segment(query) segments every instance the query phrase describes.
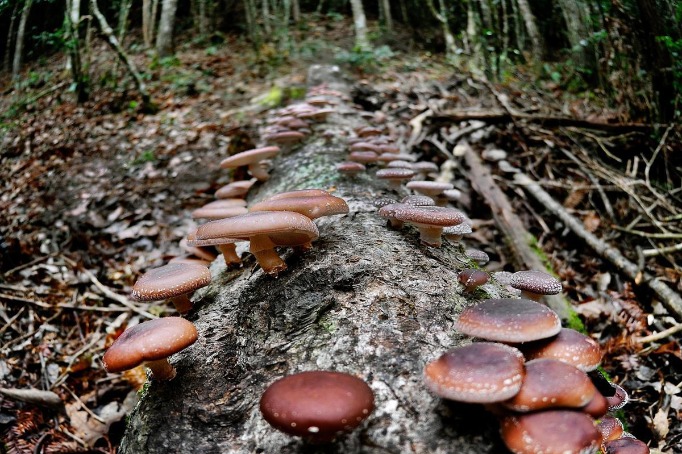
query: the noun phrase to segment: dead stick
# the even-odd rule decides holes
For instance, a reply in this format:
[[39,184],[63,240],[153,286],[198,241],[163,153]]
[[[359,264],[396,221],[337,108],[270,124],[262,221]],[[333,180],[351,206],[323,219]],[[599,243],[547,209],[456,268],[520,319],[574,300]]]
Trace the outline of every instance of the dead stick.
[[570,214],[532,179],[523,173],[517,173],[514,180],[539,202],[557,217],[577,236],[586,242],[596,252],[609,261],[637,284],[646,284],[656,295],[664,306],[677,321],[682,320],[682,298],[674,291],[658,278],[644,272],[635,264],[630,261],[617,250],[586,230],[581,222]]
[[[467,175],[474,189],[483,197],[490,208],[497,225],[506,237],[508,246],[512,251],[518,265],[527,269],[546,270],[547,266],[538,256],[531,246],[536,239],[528,232],[520,218],[515,214],[510,202],[506,196],[493,179],[489,169],[467,142],[460,142],[459,146],[465,146],[464,158],[469,168]],[[548,305],[559,315],[562,320],[567,320],[571,312],[569,303],[561,295],[549,295],[544,297]]]

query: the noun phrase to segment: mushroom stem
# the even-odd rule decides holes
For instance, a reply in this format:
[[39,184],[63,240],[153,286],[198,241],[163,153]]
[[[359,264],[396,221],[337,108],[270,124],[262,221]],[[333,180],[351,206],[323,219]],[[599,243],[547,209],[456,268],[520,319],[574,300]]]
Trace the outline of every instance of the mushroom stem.
[[403,228],[404,224],[404,222],[393,218],[389,218],[389,224],[392,229],[394,229],[399,230]]
[[436,227],[423,224],[414,224],[418,229],[420,233],[420,239],[421,243],[427,246],[432,247],[440,247],[442,243],[441,238],[442,227]]
[[262,166],[262,162],[260,161],[258,162],[252,163],[248,165],[248,169],[252,176],[257,179],[261,181],[267,181],[270,177],[270,176],[266,169]]
[[233,243],[228,243],[226,244],[221,244],[216,246],[223,255],[226,264],[228,268],[233,267],[237,267],[241,264],[241,260],[236,251],[236,245]]
[[176,371],[174,367],[170,364],[166,357],[162,359],[149,361],[145,362],[145,364],[152,372],[154,379],[162,381],[172,380],[176,375]]
[[170,298],[175,307],[179,314],[185,314],[192,309],[193,305],[189,298],[189,293],[184,294],[180,295]]
[[265,235],[257,235],[250,238],[250,252],[253,254],[265,273],[275,276],[288,268],[284,262],[274,250],[275,244]]
[[540,302],[542,295],[524,290],[522,290],[521,295],[522,298],[529,299],[538,302]]

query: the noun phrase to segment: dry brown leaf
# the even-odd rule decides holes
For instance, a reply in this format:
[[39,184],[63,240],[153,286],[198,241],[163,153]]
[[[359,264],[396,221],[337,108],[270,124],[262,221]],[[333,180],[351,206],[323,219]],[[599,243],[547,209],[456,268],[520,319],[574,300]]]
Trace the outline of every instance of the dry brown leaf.
[[659,439],[663,440],[667,435],[669,431],[668,411],[667,408],[659,408],[659,409],[653,419],[653,428],[657,435]]
[[586,230],[592,233],[595,232],[599,228],[601,221],[600,217],[594,211],[590,211],[583,219],[583,224]]

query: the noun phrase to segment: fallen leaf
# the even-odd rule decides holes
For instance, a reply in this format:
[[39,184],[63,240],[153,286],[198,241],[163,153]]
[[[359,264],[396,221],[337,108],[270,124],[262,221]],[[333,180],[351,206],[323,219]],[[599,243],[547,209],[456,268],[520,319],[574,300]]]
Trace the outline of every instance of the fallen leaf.
[[594,211],[590,211],[583,219],[583,224],[586,230],[592,233],[596,231],[599,228],[601,221],[600,217]]
[[659,439],[663,440],[667,435],[669,431],[668,413],[667,409],[659,408],[659,409],[653,419],[653,428],[657,435]]

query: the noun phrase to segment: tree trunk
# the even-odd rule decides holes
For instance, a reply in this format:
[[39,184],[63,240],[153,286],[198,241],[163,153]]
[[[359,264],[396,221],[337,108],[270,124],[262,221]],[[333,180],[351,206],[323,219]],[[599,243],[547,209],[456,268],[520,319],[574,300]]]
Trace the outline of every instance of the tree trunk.
[[533,57],[535,63],[540,63],[543,59],[545,45],[542,36],[538,31],[537,22],[530,8],[528,0],[516,0],[528,34],[531,44],[532,57]]
[[[260,50],[261,42],[261,32],[259,26],[256,21],[257,14],[256,13],[257,9],[254,3],[255,0],[244,0],[245,17],[247,26],[247,33],[252,43],[254,48],[257,52]],[[268,21],[266,18],[265,20],[266,24]]]
[[451,62],[455,62],[458,54],[454,36],[450,29],[446,8],[443,0],[439,0],[439,9],[436,8],[432,0],[427,0],[427,6],[434,17],[440,22],[443,32],[445,43],[446,55],[446,59]]
[[177,6],[177,0],[163,0],[162,8],[156,40],[156,45],[157,55],[160,57],[165,57],[173,54],[173,30]]
[[152,0],[143,0],[142,7],[142,21],[143,41],[146,48],[150,48],[152,44],[152,39],[153,35],[152,31],[153,27],[152,25],[153,21],[151,14],[151,4]]
[[467,26],[466,33],[470,46],[470,57],[468,61],[469,69],[473,74],[480,78],[486,79],[485,70],[485,52],[482,39],[480,32],[480,27],[478,22],[477,15],[472,6],[472,2],[469,0],[467,10]]
[[20,4],[16,3],[13,8],[7,35],[5,46],[5,52],[3,60],[3,70],[6,72],[10,72],[11,68],[12,54],[11,50],[15,32],[16,23],[16,19],[19,5]]
[[262,20],[264,32],[268,34],[272,33],[271,21],[270,12],[270,0],[262,0],[261,4],[262,8]]
[[381,0],[380,7],[383,17],[383,23],[387,32],[392,32],[393,28],[393,22],[391,10],[390,5],[390,0]]
[[18,27],[13,58],[12,73],[13,79],[18,79],[23,61],[23,52],[26,30],[26,26],[30,12],[33,0],[26,0],[21,15]]
[[292,18],[295,24],[299,23],[301,19],[301,15],[300,4],[299,0],[291,0],[292,12]]
[[[275,158],[272,177],[251,196],[251,202],[278,192],[302,188],[335,188],[334,194],[348,201],[350,214],[316,220],[321,237],[306,254],[285,253],[288,270],[276,278],[266,276],[249,255],[242,270],[227,271],[221,259],[212,264],[213,284],[195,293],[195,308],[187,315],[198,327],[199,341],[173,358],[178,374],[172,382],[151,382],[129,419],[121,454],[182,452],[239,453],[443,453],[476,454],[504,452],[494,419],[477,407],[444,402],[428,393],[422,381],[423,365],[464,340],[453,329],[455,315],[472,300],[460,296],[457,272],[468,265],[461,246],[448,243],[437,249],[420,246],[415,229],[391,230],[377,214],[374,200],[388,195],[397,199],[407,194],[401,188],[397,194],[369,175],[353,178],[342,177],[334,168],[348,150],[345,141],[310,140],[294,152]],[[363,427],[329,444],[311,445],[273,430],[261,417],[257,403],[266,386],[282,376],[296,372],[321,369],[348,372],[366,380],[376,395],[376,409]],[[341,105],[325,127],[338,138],[361,123],[358,112]],[[490,285],[490,292],[497,293],[498,287]]]
[[195,17],[196,21],[195,26],[197,27],[198,33],[201,39],[205,39],[208,34],[208,19],[207,2],[210,0],[196,0],[197,5],[196,6]]
[[[580,0],[557,0],[566,23],[566,29],[567,37],[571,46],[571,50],[574,61],[582,69],[592,70],[596,69],[596,63],[593,44],[591,44],[592,33],[591,20],[589,12],[589,7]],[[518,0],[521,7],[521,2],[526,0]]]
[[89,79],[86,66],[84,67],[81,51],[80,22],[81,18],[80,9],[80,0],[66,0],[65,22],[67,29],[67,55],[67,67],[70,71],[75,88],[77,103],[82,103],[88,100],[89,96]]
[[355,33],[355,47],[359,50],[363,51],[371,49],[371,46],[367,34],[366,16],[365,15],[362,0],[350,0],[352,10]]

